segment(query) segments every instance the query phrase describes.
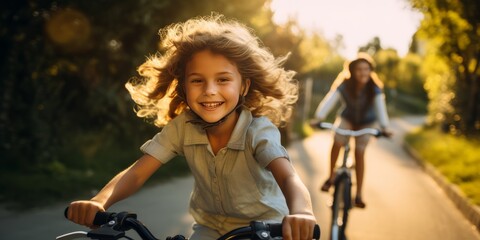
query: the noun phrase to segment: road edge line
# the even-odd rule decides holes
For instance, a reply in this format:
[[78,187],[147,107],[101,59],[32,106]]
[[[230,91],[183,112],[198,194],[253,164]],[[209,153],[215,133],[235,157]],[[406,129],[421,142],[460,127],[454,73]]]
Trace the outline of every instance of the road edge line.
[[457,208],[464,216],[473,226],[480,233],[480,208],[470,202],[463,192],[454,184],[453,184],[444,176],[431,164],[422,160],[422,159],[416,150],[408,144],[404,142],[403,147],[422,168],[440,187],[446,194],[454,204]]

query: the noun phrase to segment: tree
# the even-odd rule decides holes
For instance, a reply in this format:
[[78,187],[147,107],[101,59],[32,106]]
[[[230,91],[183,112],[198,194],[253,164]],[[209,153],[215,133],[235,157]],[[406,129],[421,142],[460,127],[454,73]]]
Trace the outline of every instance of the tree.
[[[426,68],[427,81],[430,103],[435,106],[430,106],[430,115],[434,121],[443,123],[450,132],[469,135],[480,135],[480,68],[480,39],[478,33],[480,29],[480,2],[473,0],[461,0],[457,1],[443,0],[410,0],[413,7],[423,13],[424,17],[417,36],[427,43],[426,60],[431,62],[435,60],[436,67]],[[446,106],[439,106],[438,99],[442,99],[441,103]],[[452,87],[449,89],[445,89],[447,85]]]
[[[420,73],[421,60],[420,56],[414,53],[410,53],[401,59],[396,50],[391,48],[383,49],[381,46],[381,40],[377,37],[375,37],[365,45],[359,48],[359,52],[366,52],[373,56],[376,65],[375,69],[380,79],[385,83],[385,91],[389,105],[390,106],[394,105],[396,110],[405,111],[411,113],[425,113],[427,101],[425,91],[423,86],[424,82],[423,78]],[[416,51],[415,46],[415,40],[411,47],[411,51]]]
[[397,53],[395,49],[386,49],[377,51],[373,57],[375,61],[376,65],[375,70],[381,79],[384,83],[386,88],[396,91],[398,86],[398,67],[401,60]]
[[426,102],[428,99],[424,87],[425,82],[421,72],[422,61],[422,57],[417,54],[413,53],[408,53],[405,57],[400,60],[398,67],[397,84],[399,92],[404,93],[409,95],[420,99]]
[[373,56],[379,51],[382,49],[380,37],[374,37],[373,39],[364,46],[360,47],[359,48],[358,52],[365,52],[372,56]]

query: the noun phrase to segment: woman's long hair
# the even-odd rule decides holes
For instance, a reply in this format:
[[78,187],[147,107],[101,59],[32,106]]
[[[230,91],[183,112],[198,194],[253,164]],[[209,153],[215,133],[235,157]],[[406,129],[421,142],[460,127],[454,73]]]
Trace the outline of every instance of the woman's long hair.
[[364,107],[367,108],[372,103],[375,96],[375,88],[383,89],[383,84],[374,70],[375,64],[372,58],[368,54],[364,53],[359,53],[357,58],[350,62],[345,63],[343,71],[339,73],[337,77],[331,87],[336,89],[337,87],[343,83],[345,83],[346,92],[349,96],[353,98],[357,97],[356,84],[356,79],[354,79],[353,72],[357,65],[358,64],[363,62],[368,64],[371,70],[370,75],[370,80],[366,83],[367,105]]

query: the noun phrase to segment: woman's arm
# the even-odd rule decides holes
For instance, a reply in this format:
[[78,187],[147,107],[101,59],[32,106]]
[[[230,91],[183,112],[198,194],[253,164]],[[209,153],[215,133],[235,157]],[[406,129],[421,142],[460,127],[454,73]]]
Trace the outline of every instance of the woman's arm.
[[136,192],[157,169],[162,166],[161,162],[149,155],[145,154],[133,164],[129,167],[115,176],[97,195],[90,200],[71,202],[68,213],[68,218],[72,221],[85,226],[92,227],[95,214],[99,211],[104,211],[110,207],[110,206],[119,201],[126,198]]
[[381,127],[384,128],[388,127],[389,125],[389,120],[386,108],[385,99],[385,95],[382,93],[376,95],[374,100],[375,104],[376,114],[377,112],[377,118]]
[[341,99],[341,95],[338,90],[330,90],[320,103],[316,110],[315,115],[317,119],[323,120],[327,117],[330,112]]
[[311,198],[308,190],[299,177],[290,162],[285,158],[277,158],[268,165],[268,168],[272,173],[284,195],[289,209],[289,215],[284,218],[283,223],[283,238],[287,240],[290,239],[311,239],[316,220],[312,208]]
[[374,100],[375,102],[375,107],[378,121],[382,130],[384,135],[388,137],[389,137],[393,134],[389,128],[389,118],[387,112],[385,100],[385,95],[382,93],[376,95]]

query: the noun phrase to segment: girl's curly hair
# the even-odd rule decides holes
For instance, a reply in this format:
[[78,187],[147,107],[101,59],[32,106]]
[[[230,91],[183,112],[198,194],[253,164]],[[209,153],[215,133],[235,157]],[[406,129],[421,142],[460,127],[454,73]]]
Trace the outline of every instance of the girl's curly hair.
[[193,54],[202,50],[209,50],[224,56],[236,65],[243,81],[250,79],[251,83],[249,91],[245,96],[244,107],[248,108],[254,116],[267,116],[275,125],[280,126],[286,122],[292,113],[293,104],[298,100],[298,88],[297,81],[293,79],[295,72],[282,68],[282,64],[286,61],[287,57],[275,58],[267,48],[261,45],[259,40],[250,29],[236,21],[225,19],[222,15],[214,14],[207,17],[199,17],[188,20],[183,23],[176,23],[160,30],[161,42],[161,52],[149,58],[137,69],[142,78],[133,78],[127,83],[126,87],[137,105],[136,112],[139,117],[154,118],[157,126],[162,126],[188,108],[186,103],[185,94],[183,86],[185,78],[185,67]]

